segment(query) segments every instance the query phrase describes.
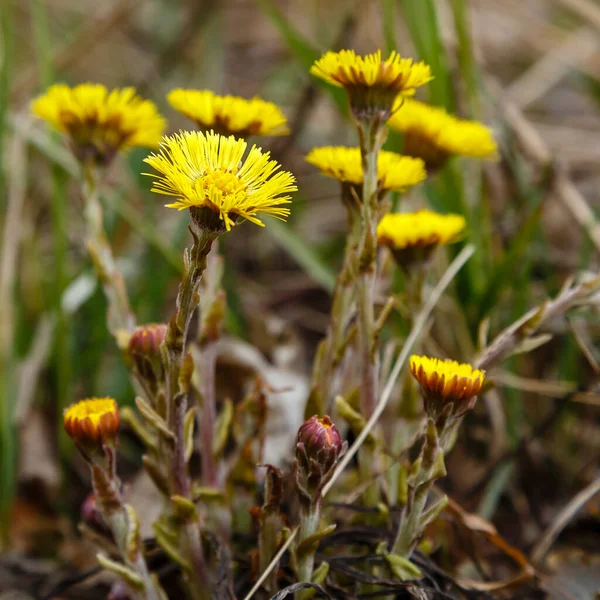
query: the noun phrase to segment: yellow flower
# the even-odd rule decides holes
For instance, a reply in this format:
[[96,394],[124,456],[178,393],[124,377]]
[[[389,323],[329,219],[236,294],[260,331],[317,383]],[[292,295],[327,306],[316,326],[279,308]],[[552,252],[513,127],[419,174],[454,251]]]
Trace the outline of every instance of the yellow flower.
[[377,227],[377,236],[379,245],[386,245],[394,249],[402,249],[412,246],[428,247],[447,244],[457,240],[466,226],[465,218],[456,214],[448,214],[444,215],[425,210],[412,213],[391,213],[384,216]]
[[497,147],[490,129],[479,122],[463,120],[449,114],[442,108],[430,106],[412,99],[406,99],[402,102],[398,102],[388,122],[391,128],[404,134],[404,153],[424,159],[428,167],[433,168],[439,166],[453,155],[481,158],[495,158],[497,154]]
[[72,88],[63,84],[53,85],[42,95],[33,101],[31,107],[34,114],[52,124],[55,128],[69,136],[75,155],[83,162],[92,161],[99,164],[107,164],[118,151],[137,146],[156,147],[163,133],[166,123],[154,104],[137,96],[134,88],[115,89],[109,92],[104,85],[87,83],[78,85]]
[[454,214],[444,215],[425,210],[412,213],[391,213],[384,216],[381,220],[376,230],[378,245],[387,246],[391,249],[393,257],[401,268],[410,273],[412,266],[426,265],[434,250],[439,246],[448,244],[458,240],[466,225],[466,220],[462,216]]
[[[319,168],[323,174],[336,179],[344,183],[349,183],[357,186],[362,185],[364,178],[360,149],[345,147],[319,147],[312,150],[306,157],[307,162]],[[402,190],[419,183],[427,177],[425,166],[422,160],[400,155],[389,151],[380,151],[378,158],[378,172],[379,188],[384,191],[391,190]]]
[[225,135],[233,134],[242,137],[253,135],[285,135],[289,133],[286,117],[276,105],[256,97],[250,100],[232,95],[220,96],[208,90],[197,90],[175,89],[168,94],[167,99],[173,108],[192,120],[203,130],[212,130]]
[[69,436],[82,447],[89,449],[101,449],[102,445],[115,439],[119,426],[119,414],[116,401],[111,398],[92,398],[83,400],[68,407],[64,413],[64,427]]
[[184,132],[171,136],[166,136],[161,143],[161,151],[157,154],[152,154],[144,160],[160,173],[154,181],[152,191],[169,196],[174,196],[178,200],[166,206],[181,210],[189,208],[193,218],[200,226],[205,219],[207,210],[217,215],[219,227],[223,226],[229,231],[239,217],[263,225],[256,215],[260,213],[269,214],[284,221],[289,214],[289,209],[280,205],[291,203],[289,193],[297,190],[294,175],[285,171],[279,171],[280,165],[258,147],[253,146],[244,159],[247,144],[244,140],[212,133],[192,132]]
[[432,79],[430,67],[423,62],[415,63],[409,58],[403,58],[393,51],[387,60],[382,60],[380,51],[364,56],[357,56],[353,50],[342,50],[338,52],[328,52],[315,62],[310,71],[314,75],[338,87],[344,87],[348,95],[353,112],[358,119],[383,111],[383,120],[387,119],[395,98],[399,95],[413,95],[417,87],[424,85]]
[[413,355],[410,359],[410,371],[421,387],[425,401],[425,408],[430,417],[436,420],[449,403],[453,405],[451,416],[457,417],[474,407],[477,395],[481,391],[485,377],[484,371],[475,368],[468,364],[461,364],[452,360],[441,360],[424,356]]

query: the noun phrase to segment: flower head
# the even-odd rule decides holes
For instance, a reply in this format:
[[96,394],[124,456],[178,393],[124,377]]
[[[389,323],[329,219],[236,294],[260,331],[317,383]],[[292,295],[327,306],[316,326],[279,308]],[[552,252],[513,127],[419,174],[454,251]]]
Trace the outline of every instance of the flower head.
[[[358,186],[362,185],[364,177],[360,148],[338,147],[319,147],[312,150],[306,157],[307,162],[319,168],[323,174],[337,179],[343,183],[348,183]],[[400,155],[389,151],[380,151],[378,158],[378,177],[380,189],[385,191],[392,190],[402,190],[422,182],[426,177],[425,165],[422,160]]]
[[233,95],[219,96],[208,90],[198,90],[176,89],[168,94],[167,99],[173,108],[192,120],[203,130],[214,130],[225,135],[233,134],[242,137],[253,135],[270,135],[274,136],[285,135],[289,133],[286,117],[276,105],[256,97],[250,100]]
[[181,210],[189,208],[193,219],[200,226],[210,221],[206,213],[212,213],[216,218],[218,227],[230,230],[238,218],[246,219],[258,225],[264,225],[256,216],[262,212],[283,220],[289,215],[289,209],[280,205],[291,203],[289,193],[297,190],[294,176],[286,171],[279,171],[280,167],[276,160],[271,160],[269,152],[264,152],[254,145],[244,159],[247,144],[244,140],[220,135],[213,132],[184,132],[163,138],[160,152],[149,156],[144,160],[160,173],[154,181],[152,191],[157,193],[176,197],[176,201],[166,206]]
[[328,416],[319,419],[316,415],[306,421],[299,429],[296,442],[296,460],[295,467],[297,487],[302,499],[309,501],[317,501],[320,497],[320,490],[331,477],[336,463],[345,451],[347,444],[343,441],[337,428]]
[[475,368],[468,364],[461,364],[452,360],[441,360],[424,356],[413,355],[410,359],[410,370],[412,374],[419,383],[424,397],[426,411],[432,419],[436,420],[448,405],[452,405],[452,416],[457,417],[472,409],[475,403],[477,394],[481,391],[485,376],[484,371]]
[[60,131],[68,135],[75,155],[82,162],[92,161],[97,164],[108,164],[118,151],[137,146],[156,147],[163,133],[166,123],[154,104],[137,96],[134,88],[127,88],[108,90],[104,85],[87,83],[78,85],[72,88],[64,84],[53,85],[45,93],[34,100],[31,106],[34,114],[47,121]]
[[87,449],[101,449],[104,444],[111,442],[116,438],[119,425],[119,415],[117,403],[114,398],[92,398],[83,400],[68,407],[64,413],[64,427],[69,436],[80,446]]
[[357,56],[353,50],[342,50],[338,52],[328,52],[315,62],[310,71],[314,75],[336,86],[344,88],[347,92],[353,113],[358,119],[380,113],[383,121],[387,120],[394,101],[398,95],[413,95],[417,87],[424,85],[432,79],[430,67],[423,62],[415,63],[409,58],[403,58],[393,51],[387,60],[382,60],[380,51],[364,56]]
[[161,357],[160,347],[164,339],[167,329],[167,324],[149,324],[137,327],[131,335],[128,346],[129,354],[133,360],[139,375],[149,383],[154,384],[163,378],[163,369]]
[[494,158],[497,154],[497,147],[490,129],[479,122],[463,120],[449,114],[442,108],[430,106],[412,99],[404,99],[403,103],[398,102],[397,110],[393,112],[388,122],[391,128],[404,134],[404,153],[424,159],[430,169],[438,167],[453,155],[481,158]]
[[430,257],[436,247],[457,241],[465,228],[466,224],[465,218],[456,214],[448,214],[444,215],[425,210],[412,213],[391,213],[384,216],[377,227],[377,239],[379,245],[389,247],[399,265],[406,269],[416,263],[425,263]]

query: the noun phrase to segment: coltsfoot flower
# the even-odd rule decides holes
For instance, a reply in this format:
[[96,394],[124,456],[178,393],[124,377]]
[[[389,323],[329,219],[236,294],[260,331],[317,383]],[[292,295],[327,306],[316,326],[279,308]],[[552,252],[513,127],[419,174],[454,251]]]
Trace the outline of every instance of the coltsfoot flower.
[[72,88],[64,84],[53,85],[42,95],[32,101],[31,107],[34,114],[43,119],[68,136],[75,156],[82,162],[91,162],[101,165],[109,163],[117,152],[136,146],[157,147],[166,125],[166,121],[158,112],[155,104],[138,96],[134,88],[129,87],[110,91],[102,84],[84,83]]
[[384,216],[377,227],[377,240],[379,245],[389,247],[397,263],[404,269],[409,269],[416,264],[425,264],[429,259],[433,251],[440,245],[448,244],[458,240],[466,227],[466,219],[460,215],[454,214],[440,214],[426,210],[422,210],[412,213],[391,213]]
[[288,134],[287,119],[278,106],[273,103],[255,97],[249,100],[241,97],[229,95],[219,96],[208,90],[175,89],[168,94],[167,99],[173,108],[195,122],[201,130],[207,131],[211,129],[224,135],[235,135],[241,137],[246,137],[251,135],[276,136]]
[[404,154],[421,158],[426,162],[428,168],[433,169],[440,166],[452,155],[479,158],[497,158],[497,146],[490,129],[483,124],[475,121],[463,120],[449,114],[442,108],[431,106],[413,99],[403,99],[397,105],[388,122],[389,127],[404,134]]
[[410,359],[410,371],[414,377],[420,384],[424,399],[425,410],[435,422],[448,405],[452,405],[450,417],[458,417],[474,407],[476,401],[476,397],[482,389],[485,377],[484,371],[475,368],[468,364],[461,364],[452,360],[441,360],[424,356],[413,355]]
[[[347,183],[357,186],[362,186],[364,179],[364,174],[360,149],[356,147],[333,147],[327,146],[312,149],[306,157],[306,161],[320,169],[323,174],[336,179],[343,183]],[[423,181],[427,175],[424,162],[420,159],[401,155],[393,152],[385,151],[380,151],[378,157],[378,183],[380,191],[402,191]]]
[[149,324],[138,326],[131,335],[128,346],[129,354],[133,360],[139,375],[150,383],[155,383],[163,377],[164,372],[162,364],[160,348],[165,336],[167,329],[167,324]]
[[270,159],[270,153],[253,146],[245,157],[247,142],[232,136],[227,137],[211,132],[184,132],[163,138],[160,152],[149,156],[144,160],[160,173],[154,181],[152,191],[177,198],[166,207],[190,210],[191,217],[199,227],[217,230],[230,230],[241,217],[264,227],[257,215],[264,213],[284,221],[289,214],[289,208],[281,206],[291,202],[289,194],[297,190],[294,176],[286,171],[281,171],[278,162]]
[[402,58],[397,52],[392,52],[387,60],[382,60],[380,51],[364,56],[357,56],[353,50],[342,50],[338,52],[328,52],[315,62],[310,71],[314,75],[336,86],[344,88],[348,95],[352,111],[357,119],[369,118],[378,115],[382,122],[386,121],[393,106],[394,100],[400,95],[406,96],[414,95],[416,89],[432,79],[430,67],[423,62],[415,63],[411,58]]
[[119,424],[119,415],[117,403],[113,398],[91,398],[82,400],[68,407],[64,413],[64,427],[69,436],[80,446],[87,450],[101,450],[103,445],[114,441],[117,435]]

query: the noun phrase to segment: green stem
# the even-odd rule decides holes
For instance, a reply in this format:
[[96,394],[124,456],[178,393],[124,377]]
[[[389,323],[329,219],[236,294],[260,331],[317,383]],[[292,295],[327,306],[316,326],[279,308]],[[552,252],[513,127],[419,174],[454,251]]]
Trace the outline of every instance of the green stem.
[[[321,503],[319,499],[316,503],[311,503],[309,510],[302,510],[299,531],[298,546],[300,544],[318,532],[321,516]],[[301,556],[296,556],[296,575],[299,582],[311,582],[314,565],[315,552],[310,550],[302,552]],[[314,595],[314,591],[309,589],[305,589],[295,592],[295,600],[306,600]]]
[[[313,393],[316,392],[317,410],[318,414],[326,414],[330,411],[335,394],[334,383],[338,367],[343,359],[346,342],[348,324],[352,316],[354,306],[355,282],[353,264],[360,239],[361,229],[360,205],[356,205],[355,191],[348,186],[342,185],[342,199],[347,208],[348,216],[348,231],[344,254],[343,265],[337,277],[333,293],[330,320],[325,338],[322,342],[323,346],[313,367],[312,386]],[[305,414],[306,419],[312,415]]]
[[[358,340],[361,376],[361,414],[367,420],[374,411],[378,398],[378,356],[376,346],[376,333],[374,307],[374,290],[376,275],[376,260],[377,252],[376,237],[378,190],[377,167],[379,152],[385,130],[381,131],[381,126],[378,119],[371,122],[360,123],[359,127],[364,177],[362,201],[362,213],[361,234],[358,247],[357,318]],[[360,475],[368,480],[371,474],[378,469],[376,451],[363,446],[359,455]],[[368,506],[376,506],[379,501],[379,488],[376,482],[367,488],[364,499]]]
[[108,304],[108,329],[116,339],[117,345],[121,348],[125,342],[122,333],[131,333],[135,327],[135,318],[131,310],[124,280],[117,266],[104,228],[102,207],[100,202],[97,181],[97,174],[93,165],[86,165],[83,189],[83,194],[86,204],[85,211],[87,230],[87,242],[88,250],[100,282],[102,283]]
[[139,524],[136,517],[128,511],[120,492],[120,483],[114,472],[115,458],[113,453],[110,467],[105,470],[96,465],[91,466],[94,492],[103,519],[107,524],[112,533],[122,560],[127,565],[137,574],[143,583],[143,592],[135,588],[128,586],[130,592],[136,600],[161,600],[162,596],[159,584],[155,583],[150,574],[143,553],[142,543],[139,534]]
[[[442,431],[438,431],[433,421],[429,418],[425,438],[425,442],[420,455],[420,463],[419,470],[414,474],[409,482],[408,498],[401,514],[398,530],[393,547],[393,553],[408,559],[417,545],[422,536],[427,519],[424,519],[425,509],[430,490],[437,479],[445,475],[443,440],[448,427],[444,427]],[[442,505],[438,503],[440,510]]]

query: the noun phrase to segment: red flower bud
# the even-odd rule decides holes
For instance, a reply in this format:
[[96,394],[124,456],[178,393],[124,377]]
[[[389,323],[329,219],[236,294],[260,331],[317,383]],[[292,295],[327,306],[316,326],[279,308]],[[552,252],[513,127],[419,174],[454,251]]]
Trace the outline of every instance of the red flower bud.
[[337,428],[328,416],[319,419],[316,415],[305,422],[298,431],[296,447],[296,484],[301,496],[307,500],[316,500],[320,494],[320,490],[331,477],[336,463],[345,451],[347,444],[343,441]]
[[164,374],[160,349],[167,330],[167,324],[148,324],[136,328],[132,334],[129,343],[129,353],[133,360],[140,376],[151,383],[155,383],[163,378]]

